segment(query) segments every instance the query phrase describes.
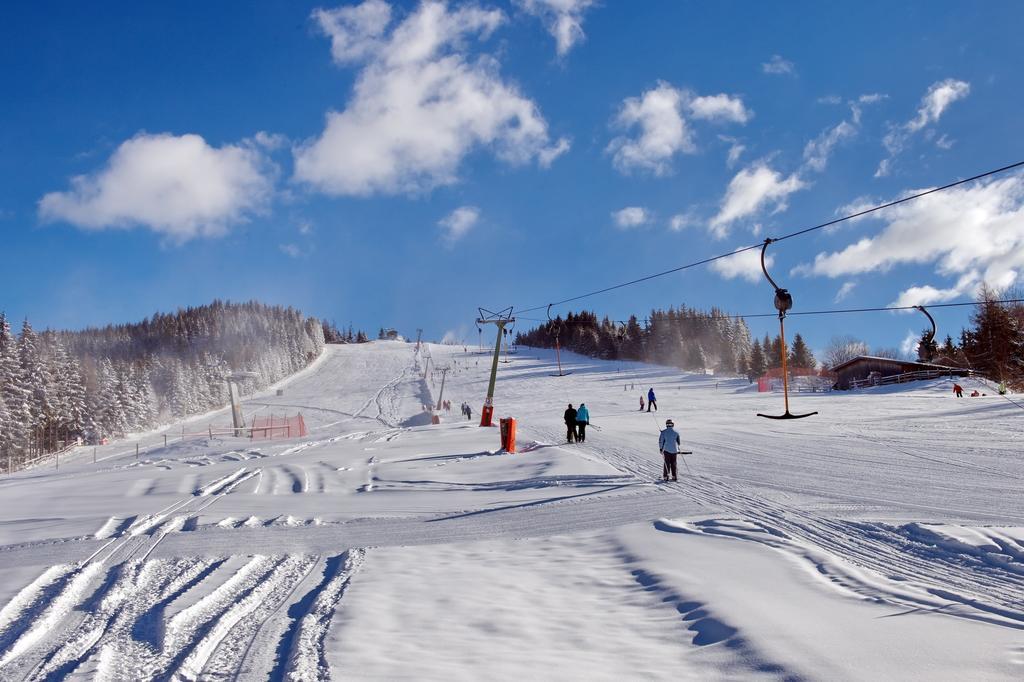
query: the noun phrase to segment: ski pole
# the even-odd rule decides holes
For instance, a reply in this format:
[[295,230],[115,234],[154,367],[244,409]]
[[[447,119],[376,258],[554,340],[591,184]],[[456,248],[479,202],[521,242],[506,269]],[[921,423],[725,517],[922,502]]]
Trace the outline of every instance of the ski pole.
[[684,456],[682,455],[688,454],[692,454],[692,451],[687,452],[682,450],[679,454],[689,475],[693,476],[692,472],[688,465]]

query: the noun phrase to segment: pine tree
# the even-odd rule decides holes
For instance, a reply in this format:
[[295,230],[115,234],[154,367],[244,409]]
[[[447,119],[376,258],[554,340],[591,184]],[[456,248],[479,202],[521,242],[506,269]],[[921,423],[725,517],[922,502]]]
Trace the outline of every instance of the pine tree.
[[707,360],[703,349],[699,343],[694,343],[690,345],[688,356],[688,363],[691,368],[698,371],[703,372],[706,370]]
[[983,286],[980,296],[982,303],[971,318],[975,328],[969,338],[969,342],[962,345],[970,348],[973,365],[992,379],[1015,386],[1024,383],[1024,331],[1018,321],[1017,317],[1006,304],[996,303],[1000,296],[998,292]]
[[7,473],[12,473],[14,464],[13,459],[16,448],[16,443],[12,442],[11,420],[11,416],[5,400],[0,395],[0,464]]
[[780,368],[782,364],[783,349],[781,335],[776,335],[771,342],[770,349],[766,349],[766,359],[770,368]]
[[732,337],[735,355],[738,357],[743,356],[749,358],[751,350],[751,335],[748,327],[743,318],[738,318],[735,320]]
[[752,345],[747,377],[750,381],[754,381],[764,375],[767,370],[767,366],[760,342],[755,339]]
[[745,376],[749,378],[750,367],[748,359],[745,353],[741,352],[737,359],[735,371],[739,376]]
[[52,382],[48,368],[39,350],[38,338],[27,318],[23,323],[18,345],[18,352],[22,382],[27,391],[30,447],[40,450],[46,450],[48,430],[53,413],[53,406],[50,390]]
[[774,359],[772,351],[773,346],[771,337],[766,333],[762,341],[761,346],[765,364],[768,369],[781,365],[773,362]]
[[27,424],[19,420],[22,415],[22,406],[27,403],[27,391],[23,385],[18,355],[17,342],[11,331],[9,323],[5,315],[0,312],[0,399],[4,404],[3,411],[6,416],[0,426],[4,430],[0,435],[0,446],[13,456],[19,454],[25,442]]
[[722,346],[718,363],[716,367],[716,374],[732,374],[735,370],[737,363],[737,359],[734,354],[733,344],[727,343]]
[[797,333],[794,338],[791,347],[788,362],[791,367],[806,368],[812,369],[816,367],[816,362],[810,350],[799,333]]
[[86,391],[82,375],[77,362],[69,353],[57,337],[51,340],[54,364],[55,405],[58,425],[64,441],[71,441],[85,434],[88,426]]

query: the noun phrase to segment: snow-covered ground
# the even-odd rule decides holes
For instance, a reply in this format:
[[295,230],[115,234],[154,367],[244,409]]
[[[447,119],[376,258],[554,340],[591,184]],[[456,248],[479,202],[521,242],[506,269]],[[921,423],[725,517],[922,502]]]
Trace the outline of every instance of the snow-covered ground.
[[[59,464],[0,478],[0,679],[311,679],[731,679],[753,677],[828,679],[1022,679],[1024,669],[1024,410],[999,396],[955,399],[944,381],[850,393],[793,395],[792,409],[821,413],[799,421],[771,421],[754,414],[782,412],[782,395],[755,393],[743,381],[682,374],[671,369],[562,355],[572,374],[555,378],[552,354],[525,348],[499,369],[495,415],[519,418],[519,454],[498,454],[498,430],[475,427],[486,385],[490,354],[431,344],[432,366],[451,365],[444,394],[457,408],[433,426],[421,406],[437,399],[441,381],[423,380],[422,360],[407,343],[379,342],[329,348],[314,366],[245,404],[246,416],[302,412],[311,432],[305,439],[257,441],[224,437],[181,437],[181,425],[96,449],[81,448]],[[678,485],[659,483],[658,428],[673,417],[688,449]],[[563,409],[586,401],[593,423],[585,444],[564,445]],[[228,424],[222,411],[188,421],[186,434]],[[639,412],[639,396],[653,386],[658,394],[658,415]],[[475,410],[472,422],[457,414],[463,400]]]

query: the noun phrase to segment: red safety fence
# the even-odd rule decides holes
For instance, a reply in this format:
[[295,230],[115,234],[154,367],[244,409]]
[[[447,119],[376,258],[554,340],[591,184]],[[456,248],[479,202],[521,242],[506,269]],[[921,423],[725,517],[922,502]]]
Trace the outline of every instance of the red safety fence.
[[299,437],[307,436],[307,430],[301,413],[294,416],[276,416],[272,415],[260,417],[254,417],[250,428],[250,438],[255,439],[275,439]]

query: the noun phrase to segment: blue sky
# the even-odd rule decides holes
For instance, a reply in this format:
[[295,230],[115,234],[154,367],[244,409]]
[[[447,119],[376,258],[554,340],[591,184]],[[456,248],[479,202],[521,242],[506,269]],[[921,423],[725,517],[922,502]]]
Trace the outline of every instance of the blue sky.
[[[0,309],[37,325],[69,328],[140,319],[154,312],[221,298],[290,304],[312,314],[369,329],[385,326],[475,338],[475,307],[535,306],[733,249],[835,217],[845,211],[1024,159],[1020,120],[1024,74],[1018,34],[1024,15],[1020,3],[730,3],[545,0],[438,4],[369,2],[359,4],[247,3],[23,3],[10,7],[0,30],[0,229],[3,233]],[[1012,285],[1024,269],[1024,175],[1011,173],[937,198],[778,245],[772,271],[793,293],[798,310],[966,300],[981,282]],[[721,269],[699,268],[587,300],[585,306],[614,318],[680,303],[741,313],[771,312],[772,292],[749,263],[730,258]],[[834,334],[852,333],[874,346],[897,347],[923,324],[921,317],[883,313],[793,320],[817,350]],[[958,334],[968,312],[949,308],[937,314],[941,334]],[[772,321],[750,321],[757,335],[774,329]]]

